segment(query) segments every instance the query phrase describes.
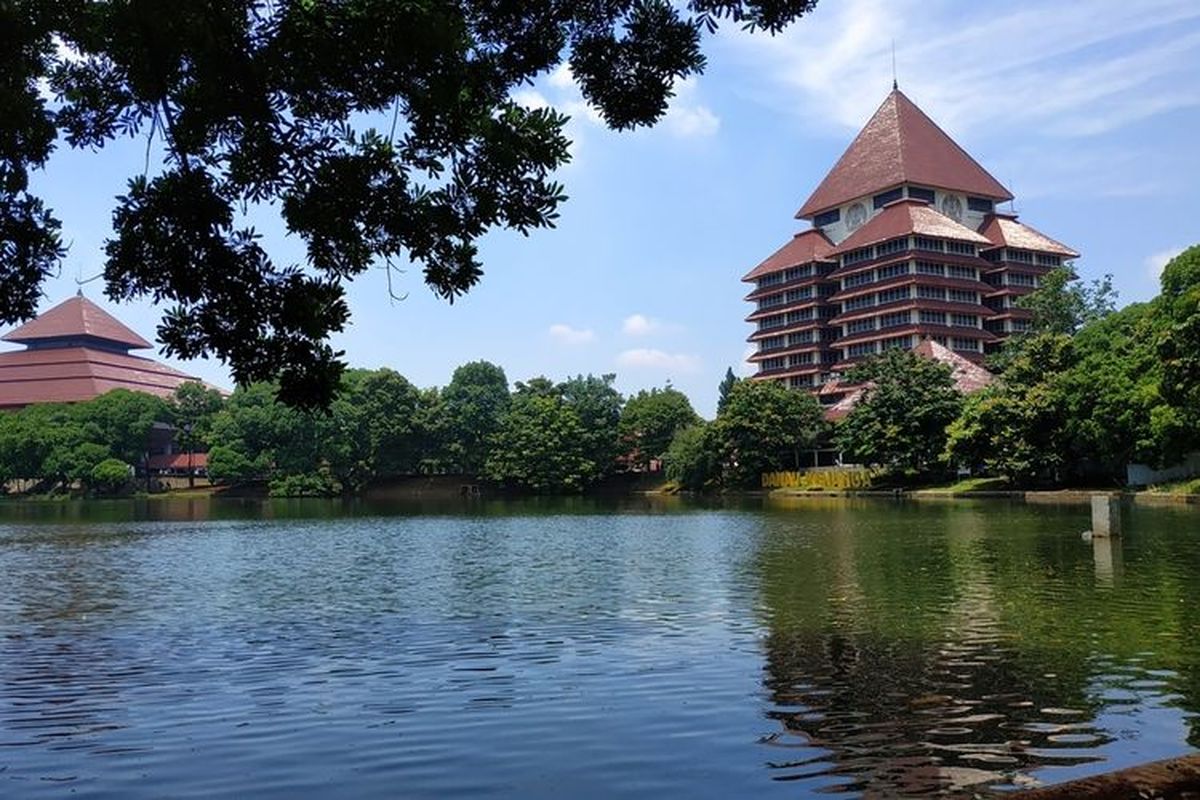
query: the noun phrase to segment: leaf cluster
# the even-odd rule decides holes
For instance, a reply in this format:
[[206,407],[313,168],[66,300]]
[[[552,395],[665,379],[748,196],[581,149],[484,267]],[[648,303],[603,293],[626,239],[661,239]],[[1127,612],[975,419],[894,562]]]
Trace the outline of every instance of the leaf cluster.
[[[116,202],[104,266],[107,294],[115,301],[146,297],[168,307],[157,333],[168,354],[186,358],[212,356],[227,362],[238,385],[272,380],[282,401],[299,408],[329,407],[346,366],[327,340],[349,320],[344,284],[374,267],[385,269],[390,292],[394,264],[413,262],[435,294],[451,302],[473,287],[484,273],[476,241],[496,227],[528,232],[553,225],[566,194],[552,176],[569,158],[565,115],[551,108],[525,108],[512,99],[515,91],[566,62],[588,103],[617,130],[652,124],[664,114],[677,82],[704,69],[701,41],[722,19],[773,32],[812,9],[815,0],[694,0],[686,5],[659,0],[492,2],[395,2],[391,0],[229,0],[75,2],[71,0],[8,0],[0,9],[0,306],[0,324],[32,317],[42,283],[62,258],[61,224],[28,189],[28,174],[46,165],[57,141],[97,152],[119,137],[146,136],[147,163]],[[277,214],[287,232],[305,245],[303,264],[274,258],[248,219],[254,214]],[[165,156],[150,163],[154,144]]]

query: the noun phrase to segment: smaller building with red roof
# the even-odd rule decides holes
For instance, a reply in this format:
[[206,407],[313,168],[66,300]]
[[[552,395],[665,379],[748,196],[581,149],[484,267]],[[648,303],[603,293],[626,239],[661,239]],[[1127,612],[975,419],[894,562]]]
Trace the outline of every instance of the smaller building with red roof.
[[87,401],[113,389],[122,388],[168,398],[183,383],[197,381],[195,377],[150,359],[130,354],[130,350],[149,349],[151,344],[92,301],[80,295],[71,298],[0,338],[5,341],[25,345],[25,350],[0,353],[0,409],[14,409],[37,403]]

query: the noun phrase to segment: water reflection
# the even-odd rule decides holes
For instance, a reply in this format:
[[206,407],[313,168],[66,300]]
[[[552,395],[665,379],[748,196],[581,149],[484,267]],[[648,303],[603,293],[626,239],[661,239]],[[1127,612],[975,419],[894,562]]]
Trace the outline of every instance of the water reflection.
[[[1125,572],[1121,539],[1084,542],[1063,523],[1074,511],[1043,511],[1038,519],[1025,508],[1000,506],[921,508],[896,504],[889,516],[864,516],[853,508],[826,510],[809,525],[779,518],[762,554],[764,606],[768,613],[766,686],[780,730],[763,741],[780,752],[768,762],[777,780],[881,796],[931,794],[977,786],[1012,789],[1060,780],[1182,752],[1185,717],[1176,707],[1195,708],[1195,699],[1179,693],[1179,674],[1163,665],[1184,661],[1194,674],[1194,656],[1157,650],[1161,641],[1175,639],[1177,619],[1146,612],[1145,594],[1170,588],[1175,579],[1193,580],[1178,562],[1146,562],[1133,593],[1095,595],[1081,568],[1090,555],[1099,588],[1119,589]],[[1129,652],[1136,641],[1156,644],[1154,655]],[[1169,733],[1166,742],[1145,743],[1146,729]],[[1181,542],[1189,560],[1195,561],[1195,542]],[[1164,601],[1192,604],[1191,594]]]
[[326,796],[336,790],[360,796],[557,796],[584,785],[600,796],[790,796],[836,791],[879,796],[934,794],[967,787],[1014,788],[1061,780],[1184,752],[1198,738],[1200,547],[1189,515],[1170,510],[1136,511],[1125,539],[1084,542],[1087,509],[994,504],[935,505],[803,498],[781,504],[753,500],[715,508],[641,497],[635,501],[351,503],[117,504],[64,509],[0,507],[0,575],[0,796],[78,792],[115,796],[195,795]]
[[1096,579],[1099,585],[1111,588],[1119,582],[1124,572],[1124,564],[1121,537],[1093,537],[1092,545]]

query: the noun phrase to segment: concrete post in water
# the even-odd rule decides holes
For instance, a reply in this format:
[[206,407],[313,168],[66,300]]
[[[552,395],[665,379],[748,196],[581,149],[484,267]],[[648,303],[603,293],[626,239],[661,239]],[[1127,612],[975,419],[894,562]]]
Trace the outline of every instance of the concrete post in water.
[[1091,496],[1092,526],[1091,530],[1093,537],[1116,537],[1121,535],[1121,525],[1120,502],[1119,498],[1107,495],[1095,494]]

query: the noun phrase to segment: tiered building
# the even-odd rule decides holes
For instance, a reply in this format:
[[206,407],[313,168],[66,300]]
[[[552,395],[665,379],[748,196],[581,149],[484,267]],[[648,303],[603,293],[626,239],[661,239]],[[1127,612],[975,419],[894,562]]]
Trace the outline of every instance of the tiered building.
[[743,278],[755,287],[746,299],[756,304],[747,321],[754,323],[756,378],[785,381],[789,386],[816,391],[829,403],[847,394],[839,377],[857,362],[890,348],[913,349],[927,339],[977,363],[1007,336],[1028,328],[1030,313],[1014,304],[1017,298],[1036,289],[1042,275],[1079,254],[997,209],[998,204],[1013,199],[1011,194],[900,91],[895,88],[795,216],[812,223]]
[[36,403],[86,401],[117,387],[167,397],[184,383],[198,379],[155,361],[130,354],[131,350],[151,348],[151,344],[87,298],[75,296],[54,307],[38,317],[1,337],[5,341],[25,345],[26,349],[0,353],[0,409],[14,409]]

